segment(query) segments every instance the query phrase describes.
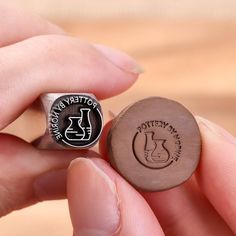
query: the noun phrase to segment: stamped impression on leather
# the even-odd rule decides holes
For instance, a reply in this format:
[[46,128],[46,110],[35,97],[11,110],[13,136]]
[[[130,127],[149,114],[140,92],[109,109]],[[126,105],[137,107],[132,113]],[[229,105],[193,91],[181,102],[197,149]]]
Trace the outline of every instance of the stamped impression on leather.
[[201,141],[199,129],[194,117],[184,106],[177,102],[165,98],[155,97],[151,97],[137,102],[122,111],[114,120],[107,139],[107,146],[111,164],[121,175],[137,188],[148,191],[158,191],[168,189],[179,185],[187,180],[194,172],[199,162],[201,150]]

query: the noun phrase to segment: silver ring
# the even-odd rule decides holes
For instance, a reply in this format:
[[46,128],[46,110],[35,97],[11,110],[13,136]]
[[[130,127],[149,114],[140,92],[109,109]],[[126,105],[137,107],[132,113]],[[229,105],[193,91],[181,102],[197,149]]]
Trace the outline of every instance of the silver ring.
[[46,116],[47,122],[47,128],[45,134],[42,139],[38,142],[37,147],[44,149],[56,149],[67,148],[72,149],[76,148],[81,149],[86,149],[91,147],[95,145],[99,139],[102,131],[103,125],[103,117],[101,107],[95,96],[93,94],[81,93],[50,93],[41,96],[41,100],[43,105]]

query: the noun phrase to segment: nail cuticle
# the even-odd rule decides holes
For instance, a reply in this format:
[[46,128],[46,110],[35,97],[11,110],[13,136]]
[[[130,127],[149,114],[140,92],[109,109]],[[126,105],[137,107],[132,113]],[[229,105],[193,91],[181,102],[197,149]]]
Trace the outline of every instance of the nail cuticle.
[[197,116],[198,123],[202,124],[203,126],[213,134],[218,136],[219,137],[224,139],[229,143],[236,145],[236,140],[234,136],[230,134],[230,133],[219,126],[204,118]]

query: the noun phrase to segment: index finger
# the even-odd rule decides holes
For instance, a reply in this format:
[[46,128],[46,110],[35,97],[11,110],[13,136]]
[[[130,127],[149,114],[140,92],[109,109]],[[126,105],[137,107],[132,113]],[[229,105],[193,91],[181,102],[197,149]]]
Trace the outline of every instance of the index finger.
[[0,116],[0,129],[3,128],[15,119],[42,93],[59,92],[59,93],[70,92],[85,92],[92,93],[99,98],[106,98],[121,93],[132,85],[138,77],[139,72],[137,63],[126,55],[117,51],[110,49],[102,52],[90,44],[72,37],[57,35],[47,35],[34,37],[6,47],[0,48],[0,109],[5,111]]

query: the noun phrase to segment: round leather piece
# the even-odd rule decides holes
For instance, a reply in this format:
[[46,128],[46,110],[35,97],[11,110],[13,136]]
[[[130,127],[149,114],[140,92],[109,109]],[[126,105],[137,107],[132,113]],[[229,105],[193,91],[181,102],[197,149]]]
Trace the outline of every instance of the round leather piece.
[[194,172],[199,162],[201,151],[201,140],[199,128],[194,117],[184,106],[177,102],[165,98],[155,97],[151,97],[146,99],[139,101],[123,110],[116,118],[113,123],[108,135],[107,144],[111,164],[124,178],[137,188],[147,191],[159,191],[169,189],[179,185],[186,181]]

